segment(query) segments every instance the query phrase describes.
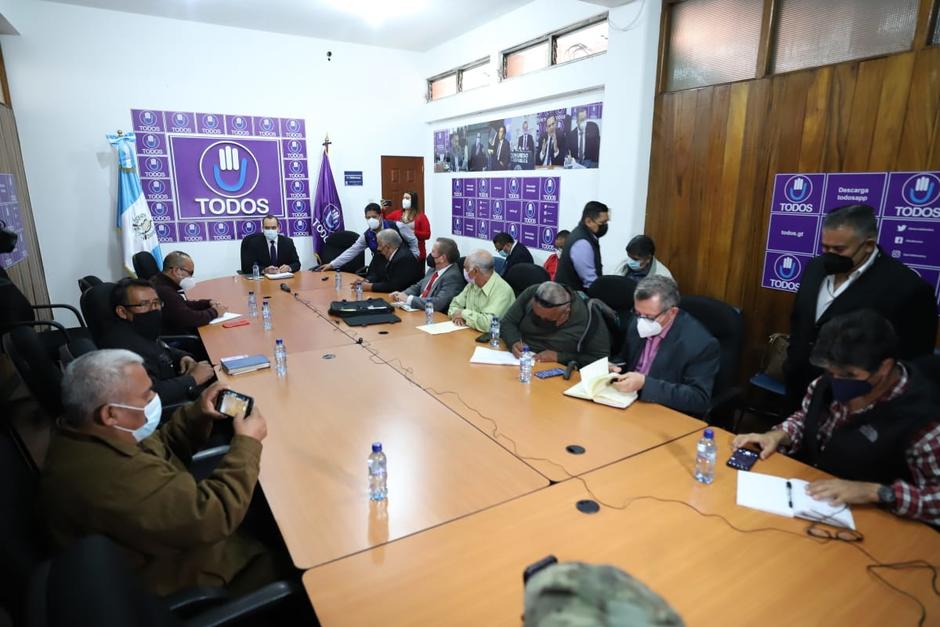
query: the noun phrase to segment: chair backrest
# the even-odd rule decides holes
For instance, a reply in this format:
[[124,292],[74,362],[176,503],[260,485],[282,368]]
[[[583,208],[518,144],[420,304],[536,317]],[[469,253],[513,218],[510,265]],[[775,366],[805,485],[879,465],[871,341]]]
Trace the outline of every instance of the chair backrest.
[[78,280],[78,285],[81,293],[83,293],[92,287],[101,284],[102,282],[100,278],[96,276],[92,275],[87,275],[79,279]]
[[148,280],[159,272],[159,268],[156,261],[153,256],[149,251],[143,251],[135,254],[132,259],[134,270],[138,277],[144,280]]
[[707,297],[686,295],[682,297],[679,307],[697,319],[719,342],[721,351],[720,368],[715,380],[713,397],[734,386],[737,379],[744,334],[743,316],[739,309],[721,301]]
[[632,311],[634,304],[634,292],[636,288],[636,281],[625,276],[619,275],[604,275],[597,278],[587,290],[589,298],[596,298],[602,301],[617,312],[627,312]]
[[4,351],[10,358],[18,374],[30,392],[50,418],[56,418],[62,413],[61,394],[62,371],[59,366],[49,355],[46,348],[40,340],[34,328],[30,326],[19,326],[12,329],[3,336],[2,342]]
[[35,320],[35,312],[29,300],[16,285],[8,279],[1,279],[0,284],[0,334],[5,333],[15,322],[30,321]]
[[513,288],[514,292],[517,296],[528,287],[545,282],[550,280],[549,274],[543,267],[530,263],[521,263],[512,266],[503,277],[506,282]]
[[96,344],[100,345],[102,337],[116,321],[116,315],[111,306],[111,294],[115,287],[115,283],[105,282],[90,288],[81,294],[80,305],[82,313],[93,339]]
[[[321,263],[330,263],[344,251],[354,244],[360,235],[352,231],[344,230],[332,233],[325,239],[323,248],[320,253],[320,259]],[[363,251],[345,265],[339,270],[347,272],[354,272],[365,265],[365,256]]]

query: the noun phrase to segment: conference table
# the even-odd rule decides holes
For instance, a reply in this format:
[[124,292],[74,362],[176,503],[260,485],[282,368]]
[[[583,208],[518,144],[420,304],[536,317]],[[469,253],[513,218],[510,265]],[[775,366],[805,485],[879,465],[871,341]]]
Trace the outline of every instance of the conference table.
[[[296,567],[305,570],[304,584],[323,625],[485,625],[519,624],[522,610],[522,571],[544,556],[619,565],[665,597],[690,624],[917,624],[918,606],[867,571],[872,558],[887,564],[918,559],[940,564],[940,539],[930,527],[871,508],[852,508],[864,542],[823,541],[806,535],[807,521],[784,518],[735,505],[736,472],[720,463],[713,485],[700,485],[692,476],[701,422],[663,407],[640,402],[623,411],[562,395],[579,377],[518,382],[518,368],[469,363],[479,332],[468,330],[433,336],[416,328],[426,323],[424,312],[396,311],[401,323],[353,328],[327,314],[331,301],[353,298],[354,275],[343,275],[342,289],[335,289],[333,274],[302,272],[282,282],[238,277],[201,282],[191,295],[223,301],[233,312],[247,314],[247,290],[269,297],[274,329],[264,332],[260,317],[241,327],[206,326],[199,330],[213,363],[228,355],[261,353],[273,360],[274,338],[283,338],[288,348],[288,375],[278,378],[272,369],[219,379],[253,397],[269,423],[261,460],[260,482]],[[927,570],[880,570],[876,574],[920,600],[933,620],[940,610]],[[385,503],[369,502],[365,461],[372,441],[382,441],[389,459],[389,497]],[[809,481],[825,474],[778,454],[754,470]],[[720,462],[730,454],[730,434],[718,431]],[[598,513],[582,514],[574,505],[583,499],[599,502]],[[538,363],[536,371],[558,366]]]

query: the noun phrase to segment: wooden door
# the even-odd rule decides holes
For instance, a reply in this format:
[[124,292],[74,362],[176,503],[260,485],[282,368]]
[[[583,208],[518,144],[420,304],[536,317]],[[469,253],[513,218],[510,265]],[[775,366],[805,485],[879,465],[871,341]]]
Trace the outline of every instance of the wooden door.
[[401,209],[401,203],[402,195],[406,192],[414,192],[418,194],[420,211],[424,211],[426,198],[424,194],[424,174],[423,157],[393,156],[381,156],[382,198],[390,200],[392,204],[386,209],[386,213]]

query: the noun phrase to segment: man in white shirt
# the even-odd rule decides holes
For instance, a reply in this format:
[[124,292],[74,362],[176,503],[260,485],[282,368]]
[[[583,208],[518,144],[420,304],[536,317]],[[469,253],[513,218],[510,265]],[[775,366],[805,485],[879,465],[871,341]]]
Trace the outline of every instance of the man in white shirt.
[[417,309],[424,309],[428,301],[432,302],[436,311],[447,312],[451,300],[462,291],[466,284],[463,276],[462,269],[458,266],[459,252],[456,242],[449,238],[438,238],[432,246],[429,256],[434,261],[434,267],[428,271],[423,279],[403,291],[390,293],[391,298],[395,301]]

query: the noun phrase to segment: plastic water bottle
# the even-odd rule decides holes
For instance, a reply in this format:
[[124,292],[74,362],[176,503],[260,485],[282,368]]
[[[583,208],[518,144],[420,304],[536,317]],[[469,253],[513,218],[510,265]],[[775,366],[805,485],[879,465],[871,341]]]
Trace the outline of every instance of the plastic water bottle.
[[434,314],[435,310],[433,301],[429,298],[425,303],[425,324],[429,325],[434,322]]
[[363,297],[363,293],[362,282],[360,281],[355,284],[355,299],[358,303],[358,301],[362,301]]
[[335,273],[334,283],[336,291],[337,290],[341,290],[342,286],[342,277],[341,272],[337,270]]
[[283,339],[277,337],[274,352],[276,373],[278,377],[283,377],[287,375],[287,354],[285,345]]
[[263,327],[265,331],[271,330],[273,326],[269,302],[268,297],[264,297],[262,305],[262,309]]
[[534,364],[534,355],[529,350],[528,345],[523,345],[523,350],[522,355],[520,358],[520,373],[519,377],[521,382],[527,384],[531,382],[532,373]]
[[714,431],[710,428],[706,428],[701,439],[697,442],[697,449],[695,471],[695,479],[700,482],[705,484],[709,484],[713,482],[717,453],[717,448],[714,438]]
[[490,335],[489,346],[493,349],[499,349],[500,343],[499,344],[500,334],[500,321],[498,317],[494,315],[491,320],[490,329]]
[[387,495],[387,460],[380,442],[376,442],[372,444],[372,452],[368,458],[369,488],[370,500],[377,501],[382,501],[386,499]]
[[252,279],[255,280],[260,280],[260,268],[257,262],[256,261],[253,265],[252,270]]
[[248,291],[248,310],[250,318],[256,318],[258,315],[257,302],[256,297],[254,291]]

